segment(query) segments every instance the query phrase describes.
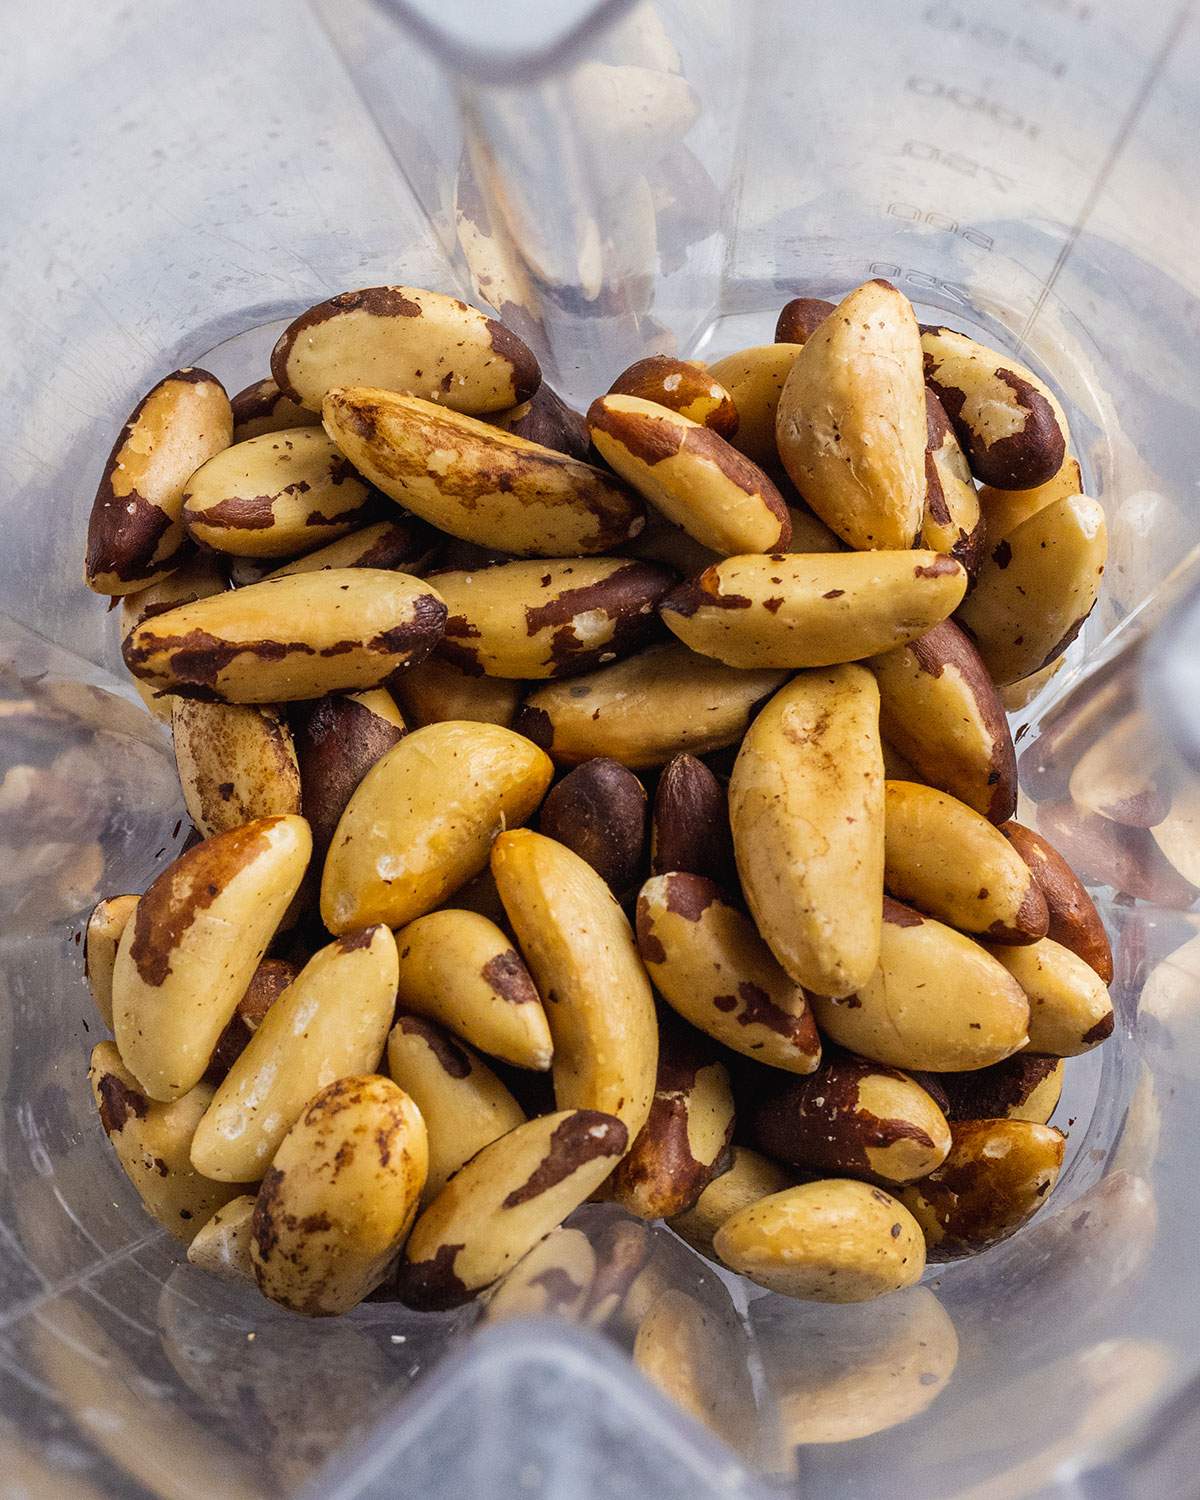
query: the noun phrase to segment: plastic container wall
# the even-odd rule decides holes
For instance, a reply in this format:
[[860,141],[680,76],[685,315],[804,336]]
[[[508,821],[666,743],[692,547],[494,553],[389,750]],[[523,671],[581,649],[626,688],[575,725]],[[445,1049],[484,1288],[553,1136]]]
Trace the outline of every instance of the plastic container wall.
[[[504,8],[353,3],[163,5],[110,18],[75,0],[52,0],[14,25],[0,113],[6,124],[3,338],[10,439],[0,454],[6,526],[0,569],[6,716],[0,723],[3,943],[0,1069],[0,1469],[33,1495],[313,1495],[562,1496],[752,1494],[763,1484],[868,1496],[1124,1495],[1183,1491],[1200,1328],[1192,1262],[1200,997],[1194,676],[1200,638],[1183,598],[1197,541],[1195,371],[1200,365],[1194,154],[1200,39],[1186,7],[1070,0],[912,5],[895,0],[662,0],[662,4]],[[711,1333],[680,1345],[682,1415],[593,1334],[503,1326],[468,1344],[469,1314],[424,1318],[379,1302],[332,1326],[299,1323],[238,1288],[199,1276],[146,1218],[107,1149],[82,1077],[99,1025],[82,984],[73,932],[95,891],[140,890],[181,840],[169,746],[118,675],[115,624],[78,583],[86,511],[115,429],[144,387],[179,363],[204,363],[234,388],[262,373],[274,333],[303,306],[347,287],[406,280],[488,301],[536,345],[556,386],[583,402],[635,356],[664,348],[707,357],[771,338],[777,308],[794,293],[833,296],[873,274],[895,280],[928,316],[979,332],[1050,372],[1066,397],[1089,490],[1105,503],[1112,543],[1107,591],[1082,640],[1041,696],[1019,712],[1027,819],[1064,844],[1094,883],[1117,950],[1117,1037],[1069,1069],[1070,1163],[1045,1213],[1017,1238],[869,1311],[799,1305],[721,1279],[662,1229],[653,1232],[637,1297],[684,1294]],[[617,1320],[605,1333],[631,1351],[637,1326]],[[601,1255],[608,1229],[594,1213],[582,1225]]]

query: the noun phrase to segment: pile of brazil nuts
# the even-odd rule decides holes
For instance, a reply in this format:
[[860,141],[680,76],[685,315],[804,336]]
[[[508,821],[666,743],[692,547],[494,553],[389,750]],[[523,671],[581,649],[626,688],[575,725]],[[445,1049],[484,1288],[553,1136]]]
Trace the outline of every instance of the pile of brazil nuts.
[[346,293],[303,313],[278,340],[268,377],[233,398],[201,369],[173,372],[144,397],[117,438],[90,518],[86,582],[120,601],[124,659],[151,711],[169,722],[195,841],[147,889],[102,900],[86,926],[87,976],[112,1039],[95,1047],[89,1074],[104,1130],[148,1209],[204,1267],[254,1278],[266,1297],[304,1315],[339,1315],[371,1293],[438,1310],[491,1294],[572,1212],[594,1195],[672,1227],[714,1261],[800,1299],[860,1301],[915,1284],[930,1259],[967,1256],[1013,1233],[1046,1201],[1060,1171],[1065,1137],[1049,1125],[1069,1059],[1112,1032],[1112,955],[1096,908],[1060,854],[1014,819],[1017,774],[1005,708],[1034,694],[1095,603],[1105,560],[1105,517],[1081,489],[1061,404],[1037,375],[959,332],[922,325],[893,285],[871,280],[839,303],[797,298],[782,310],[776,341],[705,365],[658,355],[634,363],[581,416],[542,383],[536,358],[509,329],[453,297],[401,286]]

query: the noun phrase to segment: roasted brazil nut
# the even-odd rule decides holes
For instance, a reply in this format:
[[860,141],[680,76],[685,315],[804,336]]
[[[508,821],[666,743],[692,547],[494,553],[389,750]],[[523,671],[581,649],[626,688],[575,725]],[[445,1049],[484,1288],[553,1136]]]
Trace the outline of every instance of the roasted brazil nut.
[[1105,984],[1111,983],[1114,971],[1112,949],[1097,909],[1078,877],[1056,848],[1038,833],[1013,820],[1002,824],[1000,830],[1027,865],[1043,894],[1048,910],[1047,936],[1076,953],[1093,968]]

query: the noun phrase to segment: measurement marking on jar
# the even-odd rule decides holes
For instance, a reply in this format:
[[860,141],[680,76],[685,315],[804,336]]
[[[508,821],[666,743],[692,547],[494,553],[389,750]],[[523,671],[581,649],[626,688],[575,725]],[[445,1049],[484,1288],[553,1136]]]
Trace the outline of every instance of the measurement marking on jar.
[[882,277],[896,284],[903,283],[922,291],[935,291],[965,307],[970,307],[970,300],[965,288],[958,284],[918,270],[905,268],[893,263],[874,261],[868,267],[868,277]]
[[1016,183],[1014,178],[987,165],[955,152],[946,151],[931,143],[909,139],[902,145],[900,154],[915,160],[937,164],[969,178],[986,181],[1004,193]]
[[1049,52],[1038,43],[1005,28],[973,20],[963,15],[951,5],[936,3],[926,7],[923,19],[932,28],[950,33],[960,34],[975,44],[998,51],[1010,51],[1022,61],[1038,68],[1055,78],[1062,78],[1068,70],[1068,61]]
[[924,210],[914,205],[901,202],[893,202],[887,205],[886,214],[907,222],[920,223],[937,230],[958,236],[982,249],[990,251],[994,248],[994,239],[974,228],[962,225],[950,216],[935,210]]
[[1033,140],[1039,139],[1041,126],[1000,102],[955,84],[948,84],[939,79],[912,75],[905,83],[906,91],[923,98],[942,100],[966,112],[984,115],[1003,127],[1015,130]]

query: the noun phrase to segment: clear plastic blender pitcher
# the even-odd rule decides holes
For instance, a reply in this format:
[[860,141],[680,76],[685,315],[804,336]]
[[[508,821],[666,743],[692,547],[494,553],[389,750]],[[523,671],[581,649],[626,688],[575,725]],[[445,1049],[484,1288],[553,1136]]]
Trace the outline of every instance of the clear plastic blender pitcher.
[[[711,1496],[769,1492],[944,1497],[1177,1495],[1193,1491],[1200,1337],[1195,1251],[1200,1053],[1200,660],[1198,443],[1200,31],[1190,5],[1126,0],[808,0],[373,4],[360,0],[106,8],[53,0],[8,15],[0,110],[6,131],[0,331],[4,386],[0,840],[0,985],[0,1496],[329,1496]],[[119,671],[116,625],[79,582],[87,510],[114,431],[143,389],[182,363],[208,366],[233,390],[264,373],[273,337],[297,311],[341,289],[396,281],[431,286],[491,305],[535,347],[554,386],[584,403],[634,357],[661,349],[705,358],[771,339],[777,309],[792,295],[836,296],[872,275],[900,285],[924,317],[972,331],[1050,375],[1065,398],[1087,489],[1106,505],[1112,552],[1103,599],[1065,664],[1015,716],[1025,789],[1021,816],[1062,844],[1093,887],[1117,949],[1117,1036],[1071,1067],[1056,1122],[1069,1131],[1069,1162],[1049,1205],[1022,1234],[973,1260],[932,1268],[921,1287],[864,1310],[792,1303],[716,1273],[662,1227],[650,1232],[655,1284],[690,1296],[703,1314],[665,1395],[629,1362],[635,1331],[517,1323],[474,1328],[475,1311],[421,1316],[379,1301],[332,1325],[305,1323],[183,1264],[179,1248],[147,1219],[105,1144],[83,1078],[99,1025],[81,979],[77,930],[98,895],[143,888],[185,836],[168,741]],[[1098,814],[1084,763],[1157,797],[1153,827]],[[583,1213],[590,1236],[610,1232],[599,1206]]]

